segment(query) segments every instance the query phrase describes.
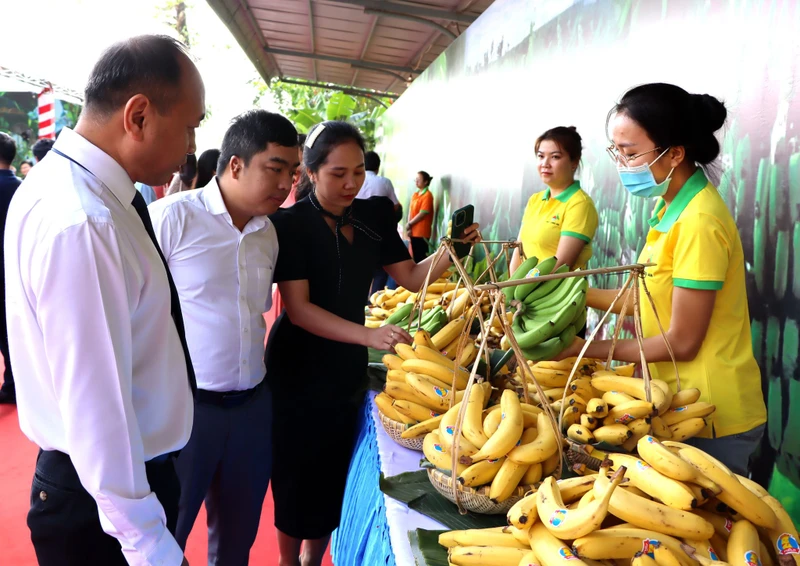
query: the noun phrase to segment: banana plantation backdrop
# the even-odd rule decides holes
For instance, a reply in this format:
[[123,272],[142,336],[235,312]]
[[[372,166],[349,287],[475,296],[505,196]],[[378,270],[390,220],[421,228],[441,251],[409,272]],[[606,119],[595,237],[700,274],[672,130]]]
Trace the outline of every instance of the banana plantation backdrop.
[[[628,198],[604,149],[608,144],[605,128],[607,113],[627,88],[647,82],[673,82],[692,92],[710,93],[726,101],[730,115],[722,136],[723,154],[716,171],[719,188],[738,223],[744,245],[754,347],[762,369],[769,410],[769,432],[760,461],[760,479],[765,480],[775,461],[781,474],[800,486],[800,163],[800,33],[800,6],[794,1],[704,0],[499,0],[455,42],[385,114],[379,129],[385,174],[393,180],[407,208],[416,172],[423,169],[432,174],[439,234],[444,232],[451,211],[468,203],[475,204],[485,239],[516,238],[527,197],[544,187],[537,175],[533,145],[540,132],[557,125],[575,125],[585,141],[580,180],[597,205],[600,220],[591,267],[633,263],[644,242],[654,201]],[[591,281],[594,286],[617,286],[616,278]]]

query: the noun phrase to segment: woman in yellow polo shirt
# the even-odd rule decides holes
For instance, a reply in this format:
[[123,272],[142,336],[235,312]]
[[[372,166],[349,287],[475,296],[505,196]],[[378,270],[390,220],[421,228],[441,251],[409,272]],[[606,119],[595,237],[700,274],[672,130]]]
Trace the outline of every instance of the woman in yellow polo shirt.
[[[579,182],[574,179],[581,157],[581,138],[574,127],[556,127],[547,131],[536,140],[535,147],[538,163],[538,171],[547,189],[531,195],[524,212],[518,239],[522,244],[526,256],[541,259],[554,256],[558,258],[558,266],[565,264],[573,268],[584,268],[592,255],[591,243],[598,225],[598,217],[593,201],[581,188]],[[511,263],[511,272],[515,271],[521,262],[519,250],[515,249]]]
[[[681,387],[701,389],[701,399],[717,406],[702,436],[688,441],[721,460],[734,471],[745,476],[751,454],[756,450],[765,429],[766,409],[762,395],[760,371],[753,354],[745,282],[745,264],[741,240],[733,218],[716,188],[708,181],[703,168],[716,160],[721,149],[714,133],[723,126],[728,111],[714,96],[691,94],[674,85],[660,83],[639,86],[626,93],[610,114],[610,132],[613,143],[608,149],[617,166],[622,185],[635,197],[658,197],[647,238],[638,261],[657,264],[646,269],[646,282],[676,357]],[[642,301],[644,351],[653,375],[675,386],[675,372],[648,300]],[[635,339],[618,342],[614,357],[620,361],[639,362],[639,349]],[[607,309],[618,292],[590,289],[586,302],[593,308]],[[592,343],[586,355],[599,358],[608,356],[610,341]],[[573,355],[583,344],[579,339],[562,356]]]

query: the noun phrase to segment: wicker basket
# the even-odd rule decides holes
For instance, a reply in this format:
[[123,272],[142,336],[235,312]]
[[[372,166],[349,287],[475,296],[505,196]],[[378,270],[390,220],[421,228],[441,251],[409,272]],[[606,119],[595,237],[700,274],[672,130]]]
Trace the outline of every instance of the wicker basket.
[[417,451],[422,451],[424,437],[414,438],[408,439],[402,438],[401,434],[408,428],[405,424],[391,419],[378,411],[382,424],[389,437],[391,438],[400,445],[406,448]]
[[[518,486],[511,496],[503,502],[497,503],[488,497],[488,487],[476,489],[458,484],[459,500],[464,508],[475,513],[493,515],[506,514],[512,506],[534,487],[531,486]],[[449,501],[456,503],[452,491],[452,478],[446,474],[434,468],[428,468],[428,476],[435,489]]]

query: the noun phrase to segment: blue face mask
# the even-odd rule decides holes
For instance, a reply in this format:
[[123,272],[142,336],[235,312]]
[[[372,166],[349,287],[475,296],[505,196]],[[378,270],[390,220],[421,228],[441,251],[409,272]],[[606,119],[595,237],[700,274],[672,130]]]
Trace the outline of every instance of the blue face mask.
[[667,192],[674,167],[663,182],[657,183],[654,177],[651,169],[651,165],[660,159],[669,149],[669,147],[650,164],[645,164],[633,167],[618,167],[618,172],[621,182],[631,195],[643,198],[661,197]]

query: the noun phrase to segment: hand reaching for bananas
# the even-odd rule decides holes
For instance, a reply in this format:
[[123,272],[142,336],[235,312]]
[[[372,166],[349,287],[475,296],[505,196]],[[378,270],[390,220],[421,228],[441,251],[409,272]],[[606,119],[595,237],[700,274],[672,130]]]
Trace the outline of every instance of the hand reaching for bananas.
[[558,361],[569,358],[573,357],[577,357],[582,349],[586,341],[580,337],[576,337],[570,345],[559,354],[554,357],[552,361]]
[[385,351],[386,350],[392,350],[397,343],[411,344],[413,340],[409,333],[396,325],[389,324],[384,326],[369,330],[367,337],[367,346],[377,350]]

